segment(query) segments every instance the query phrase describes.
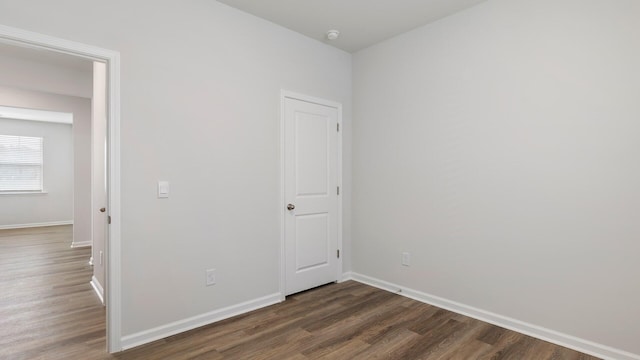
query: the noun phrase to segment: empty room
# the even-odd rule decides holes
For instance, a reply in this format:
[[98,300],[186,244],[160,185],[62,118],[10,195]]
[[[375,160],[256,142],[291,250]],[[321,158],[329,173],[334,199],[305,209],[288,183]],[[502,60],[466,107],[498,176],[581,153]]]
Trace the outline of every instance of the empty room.
[[[69,243],[35,261],[80,258],[65,224],[0,231],[0,266],[11,270],[0,275],[0,359],[595,359],[640,360],[640,188],[640,140],[640,2],[633,0],[418,0],[343,1],[289,0],[86,1],[0,0],[0,57],[10,48],[104,65],[104,104],[90,104],[104,113],[107,134],[84,153],[105,163],[103,174],[90,173],[73,181],[100,181],[105,205],[89,207],[102,210],[85,231],[105,233],[103,253],[85,261],[66,261],[60,274],[24,275],[13,265],[22,254],[6,256],[18,242],[15,231],[64,238]],[[28,307],[21,285],[55,296],[56,311]],[[100,288],[93,281],[97,260],[105,268]],[[79,293],[86,298],[81,312],[71,307]],[[1,208],[17,196],[0,192]],[[15,107],[51,110],[24,101]],[[4,210],[1,224],[17,214]],[[34,136],[7,132],[0,136]],[[8,106],[0,91],[0,106]]]

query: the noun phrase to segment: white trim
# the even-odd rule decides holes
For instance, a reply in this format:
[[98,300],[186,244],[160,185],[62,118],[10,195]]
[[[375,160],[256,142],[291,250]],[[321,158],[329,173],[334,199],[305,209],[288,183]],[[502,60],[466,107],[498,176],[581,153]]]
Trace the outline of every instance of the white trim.
[[[284,102],[284,99],[287,98],[299,100],[320,105],[335,108],[341,111],[342,109],[342,105],[341,103],[316,97],[306,95],[286,90],[281,90],[281,101]],[[341,121],[341,115],[339,119]]]
[[342,184],[342,142],[343,144],[342,104],[338,102],[323,99],[302,94],[282,89],[280,96],[280,201],[279,205],[280,223],[280,278],[279,287],[281,300],[285,300],[286,266],[285,243],[285,203],[286,205],[285,191],[285,98],[294,99],[329,107],[337,109],[338,115],[337,121],[339,125],[340,129],[337,140],[337,155],[338,159],[337,168],[337,183],[341,190],[338,196],[338,210],[337,221],[338,241],[337,248],[341,254],[338,260],[338,267],[336,275],[336,281],[340,281],[343,267],[343,260],[344,256],[343,247],[343,233],[342,235],[343,221],[342,217],[343,211],[343,198],[344,190]]
[[108,152],[108,180],[109,184],[108,201],[109,211],[112,221],[109,227],[106,250],[108,255],[106,286],[107,290],[107,347],[109,352],[121,351],[121,218],[120,179],[120,54],[114,51],[12,27],[0,25],[0,43],[4,43],[18,46],[49,50],[85,58],[96,61],[102,61],[106,63],[108,68]]
[[68,220],[66,221],[60,221],[46,222],[36,223],[18,224],[0,225],[0,230],[11,229],[29,228],[40,227],[56,226],[65,225],[73,225],[73,221],[72,220]]
[[112,353],[122,350],[121,327],[122,314],[121,307],[121,212],[120,133],[120,54],[114,51],[107,61],[108,87],[107,106],[108,110],[107,117],[107,131],[108,153],[107,159],[108,185],[107,199],[108,203],[108,214],[111,218],[111,223],[107,225],[107,235],[105,247],[107,262],[106,266],[107,308],[107,350]]
[[345,272],[342,274],[342,278],[339,281],[339,282],[343,282],[351,280],[353,280],[352,272]]
[[280,254],[279,258],[280,270],[279,288],[280,296],[280,300],[283,301],[286,299],[286,291],[285,287],[286,279],[286,261],[285,238],[285,232],[286,228],[285,223],[285,208],[286,204],[285,193],[285,120],[285,91],[281,89],[280,102],[280,137],[279,141],[280,147],[280,201],[278,205],[278,213],[280,217]]
[[100,300],[103,305],[105,305],[104,296],[104,290],[97,278],[93,275],[90,283]]
[[340,282],[343,271],[343,261],[345,254],[343,250],[343,195],[344,193],[342,165],[343,167],[343,133],[344,129],[343,122],[343,111],[342,104],[337,103],[338,116],[337,123],[338,123],[337,142],[337,155],[338,159],[337,164],[337,185],[340,190],[336,200],[338,201],[337,220],[338,241],[337,248],[340,255],[338,260],[337,279]]
[[511,330],[565,347],[569,348],[607,360],[640,360],[640,355],[624,351],[539,326],[501,315],[450,300],[415,290],[382,280],[353,272],[351,276],[353,280],[407,297],[425,303]]
[[71,245],[71,248],[92,247],[92,241],[90,240],[86,241],[77,242],[73,241]]
[[44,195],[48,194],[48,192],[44,190],[42,191],[0,191],[0,196],[4,196],[15,195],[19,196],[28,195]]
[[50,111],[33,109],[3,106],[0,106],[0,118],[33,121],[67,124],[72,125],[73,123],[73,113]]
[[185,319],[159,326],[154,328],[122,337],[122,344],[123,350],[128,349],[190,330],[232,317],[275,304],[281,302],[280,292],[220,309]]

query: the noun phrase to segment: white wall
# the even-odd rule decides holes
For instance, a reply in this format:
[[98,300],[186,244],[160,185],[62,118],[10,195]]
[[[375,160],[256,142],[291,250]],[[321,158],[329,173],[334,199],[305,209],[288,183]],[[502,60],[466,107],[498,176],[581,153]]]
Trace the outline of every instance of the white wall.
[[[72,129],[73,134],[70,143],[73,153],[73,162],[72,177],[69,183],[73,190],[69,206],[73,213],[66,217],[64,221],[74,220],[73,235],[73,242],[77,244],[90,244],[91,240],[91,145],[91,99],[84,98],[11,88],[2,85],[2,76],[0,76],[0,105],[54,111],[73,113],[74,117],[74,123]],[[12,210],[17,212],[18,208]],[[2,69],[8,71],[12,69]]]
[[[353,219],[353,268],[355,272],[640,355],[640,289],[638,285],[640,238],[640,169],[638,165],[640,122],[640,2],[633,0],[493,0],[354,54]],[[403,268],[400,263],[402,250],[412,253],[412,266]]]
[[43,143],[43,185],[46,193],[32,194],[4,194],[0,195],[0,227],[13,227],[18,225],[66,222],[71,222],[73,215],[73,154],[71,125],[23,120],[7,119],[1,118],[0,123],[0,134],[7,135],[40,137],[44,138]]
[[[18,0],[7,0],[0,3],[0,23],[119,51],[122,59],[122,213],[123,335],[131,334],[278,292],[280,223],[279,214],[279,91],[285,89],[340,102],[344,104],[345,140],[348,148],[351,117],[351,56],[346,53],[210,0],[172,1],[114,1],[106,2],[73,0],[62,5],[44,0],[26,3]],[[156,183],[159,179],[171,181],[170,199],[156,199]],[[217,268],[217,285],[204,287],[206,268]],[[345,188],[345,212],[349,213],[348,194],[350,189]]]
[[82,71],[20,58],[16,58],[2,53],[0,48],[0,83],[10,87],[27,90],[34,90],[65,95],[89,98],[91,97],[91,71]]

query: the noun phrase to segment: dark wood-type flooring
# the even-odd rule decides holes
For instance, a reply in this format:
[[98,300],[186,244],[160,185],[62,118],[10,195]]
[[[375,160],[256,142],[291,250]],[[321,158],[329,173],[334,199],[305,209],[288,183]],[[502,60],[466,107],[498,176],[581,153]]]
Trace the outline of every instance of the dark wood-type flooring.
[[586,360],[595,358],[527,336],[352,281],[329,285],[291,296],[285,302],[184,333],[114,355],[105,354],[105,312],[90,285],[91,269],[88,263],[90,252],[89,248],[70,249],[71,225],[15,230],[0,230],[0,359],[110,359],[115,360],[152,359],[359,359],[447,359]]

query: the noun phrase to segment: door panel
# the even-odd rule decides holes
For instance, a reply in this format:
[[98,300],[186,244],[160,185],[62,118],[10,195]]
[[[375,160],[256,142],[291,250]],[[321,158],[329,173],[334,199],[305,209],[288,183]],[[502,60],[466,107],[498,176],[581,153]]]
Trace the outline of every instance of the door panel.
[[107,232],[108,206],[107,187],[107,114],[107,69],[106,64],[94,61],[93,80],[92,117],[92,189],[92,212],[93,242],[92,246],[93,266],[93,273],[92,282],[97,282],[96,289],[103,289],[102,300],[106,299],[107,286],[106,279],[106,266]]
[[338,204],[336,191],[338,183],[338,135],[337,131],[338,109],[294,99],[286,98],[284,112],[285,140],[285,201],[295,207],[285,212],[285,295],[290,294],[338,280]]
[[295,138],[296,148],[295,157],[296,161],[295,165],[296,169],[296,191],[298,196],[311,195],[322,195],[326,196],[328,192],[328,186],[331,164],[328,160],[329,152],[327,140],[327,120],[325,117],[301,112],[297,112],[295,118],[295,127],[296,131]]
[[329,221],[327,214],[322,214],[300,215],[296,216],[296,232],[295,236],[296,264],[296,272],[312,269],[323,266],[329,265],[330,250]]

